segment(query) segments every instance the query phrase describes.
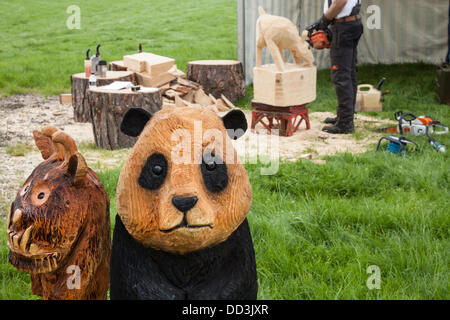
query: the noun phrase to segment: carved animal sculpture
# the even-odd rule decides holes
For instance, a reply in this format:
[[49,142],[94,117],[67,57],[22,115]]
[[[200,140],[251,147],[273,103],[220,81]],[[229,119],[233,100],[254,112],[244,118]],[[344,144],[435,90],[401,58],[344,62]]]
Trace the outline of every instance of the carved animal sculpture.
[[276,66],[279,71],[284,71],[285,67],[285,63],[282,52],[285,49],[290,51],[296,64],[303,67],[308,67],[313,65],[314,59],[312,52],[306,40],[308,32],[305,30],[300,38],[297,27],[289,20],[283,17],[267,14],[262,7],[259,7],[259,17],[256,24],[256,66],[259,67],[262,65],[262,51],[264,47],[268,48]]
[[30,273],[32,282],[32,293],[41,296],[45,299],[105,299],[109,284],[110,234],[109,199],[96,173],[88,167],[83,157],[77,150],[74,140],[64,132],[58,131],[55,127],[47,126],[41,132],[33,131],[35,142],[45,161],[37,166],[21,188],[12,204],[7,223],[10,253],[9,262],[19,270]]
[[229,134],[234,140],[244,134],[248,124],[241,110],[232,110],[221,119],[212,111],[196,107],[165,107],[152,116],[142,109],[131,109],[125,114],[121,127],[124,133],[139,137],[121,172],[117,189],[117,205],[118,213],[114,230],[111,263],[111,299],[257,299],[256,265],[253,244],[246,216],[251,206],[252,191],[245,168],[239,162],[226,130],[231,130]]

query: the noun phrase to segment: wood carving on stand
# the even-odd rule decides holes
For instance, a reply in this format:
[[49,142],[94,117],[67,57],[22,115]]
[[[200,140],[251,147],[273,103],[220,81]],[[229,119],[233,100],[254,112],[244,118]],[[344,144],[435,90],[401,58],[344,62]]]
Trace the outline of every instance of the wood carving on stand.
[[296,65],[303,67],[309,67],[313,66],[314,58],[308,43],[306,41],[307,35],[307,31],[303,32],[300,38],[297,27],[289,20],[286,18],[267,14],[262,7],[259,7],[259,17],[256,23],[256,67],[260,67],[262,64],[262,49],[267,46],[278,71],[285,71],[285,63],[282,52],[284,50],[289,50],[291,53]]
[[120,126],[123,116],[128,109],[134,107],[142,108],[152,114],[160,110],[162,103],[162,98],[159,90],[143,91],[132,92],[130,89],[116,90],[106,90],[99,87],[95,89],[88,90],[88,101],[92,116],[92,125],[96,145],[105,149],[115,149],[132,147],[137,139],[124,134],[120,131]]
[[35,142],[45,161],[38,165],[19,191],[13,203],[7,220],[9,256],[10,263],[18,269],[31,274],[33,294],[41,296],[45,299],[105,299],[109,284],[109,267],[111,247],[110,236],[109,199],[96,173],[88,167],[82,155],[78,152],[74,141],[71,137],[51,126],[46,126],[41,131],[33,131]]
[[241,62],[232,60],[200,60],[198,61],[192,61],[187,63],[187,78],[202,85],[203,88],[207,94],[211,94],[216,98],[220,98],[222,94],[232,102],[235,102],[246,95],[245,78]]
[[[253,129],[259,120],[265,117],[269,119],[268,128],[273,129],[271,122],[277,118],[280,122],[280,130],[286,135],[292,135],[298,127],[293,120],[299,116],[306,121],[307,127],[309,129],[308,114],[306,105],[316,99],[316,90],[317,68],[313,65],[314,59],[310,46],[305,40],[308,32],[304,31],[300,37],[296,26],[286,18],[268,14],[259,6],[259,17],[256,23],[256,65],[254,69],[254,96],[252,102],[252,107],[262,104],[264,108],[254,107],[252,114],[253,121],[252,125]],[[275,63],[262,65],[262,49],[267,46]],[[289,50],[292,54],[294,63],[286,63],[283,58],[282,50]],[[278,110],[285,107],[285,112]]]
[[152,116],[143,109],[130,109],[123,118],[121,129],[127,134],[139,137],[124,165],[120,175],[117,190],[117,206],[118,212],[114,231],[111,261],[111,299],[257,299],[257,281],[255,255],[250,231],[246,216],[251,207],[252,191],[246,171],[240,163],[230,140],[240,138],[247,130],[247,122],[242,110],[231,110],[222,119],[212,111],[200,107],[191,106],[187,107],[165,107]]
[[[85,73],[79,73],[71,76],[72,91],[72,95],[74,112],[74,118],[76,122],[91,122],[91,117],[86,93],[89,88],[89,78],[85,77]],[[97,86],[104,86],[109,84],[115,81],[129,81],[135,84],[135,77],[133,72],[125,71],[107,71],[106,77],[96,76]]]

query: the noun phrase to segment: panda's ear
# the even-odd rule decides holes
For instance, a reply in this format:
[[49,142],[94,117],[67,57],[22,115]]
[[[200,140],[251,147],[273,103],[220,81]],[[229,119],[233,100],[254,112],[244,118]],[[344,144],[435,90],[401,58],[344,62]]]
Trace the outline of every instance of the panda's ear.
[[140,135],[146,124],[151,118],[151,114],[145,110],[141,108],[130,108],[125,114],[122,120],[120,127],[121,132],[129,136],[136,137]]
[[244,135],[248,127],[247,121],[245,115],[242,111],[238,109],[234,109],[222,117],[222,120],[227,132],[231,139],[235,140],[239,138]]

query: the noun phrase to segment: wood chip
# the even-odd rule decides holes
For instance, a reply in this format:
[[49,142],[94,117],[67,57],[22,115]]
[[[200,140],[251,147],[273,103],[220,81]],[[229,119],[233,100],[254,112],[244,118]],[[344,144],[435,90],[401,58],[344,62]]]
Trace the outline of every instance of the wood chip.
[[223,99],[220,98],[216,100],[216,105],[217,109],[221,112],[225,112],[230,110],[223,100]]
[[217,100],[212,94],[209,94],[209,96],[213,102],[215,105],[217,101]]
[[312,154],[303,154],[305,155],[300,155],[299,159],[304,159],[311,160],[312,158]]
[[192,88],[196,89],[200,88],[201,85],[197,83],[186,79],[180,78],[179,77],[178,82],[179,84]]
[[204,89],[200,89],[196,91],[195,92],[194,100],[197,104],[198,103],[203,106],[208,106],[212,104],[213,104],[213,102],[210,98],[203,90]]
[[227,106],[231,109],[235,109],[236,107],[233,103],[222,94],[221,97]]

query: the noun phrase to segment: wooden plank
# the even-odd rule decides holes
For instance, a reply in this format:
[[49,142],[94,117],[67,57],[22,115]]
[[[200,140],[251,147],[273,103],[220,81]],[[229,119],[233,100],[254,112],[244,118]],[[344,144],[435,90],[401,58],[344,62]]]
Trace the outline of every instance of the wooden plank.
[[60,94],[60,104],[72,104],[72,94]]
[[155,76],[153,76],[150,74],[146,73],[142,73],[136,72],[136,76],[138,84],[139,84],[146,87],[159,87],[164,85],[177,78],[175,76],[167,72],[165,72]]

